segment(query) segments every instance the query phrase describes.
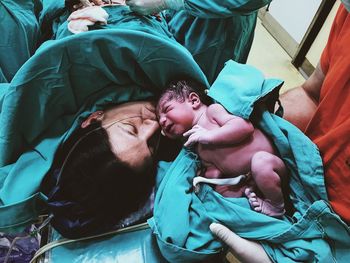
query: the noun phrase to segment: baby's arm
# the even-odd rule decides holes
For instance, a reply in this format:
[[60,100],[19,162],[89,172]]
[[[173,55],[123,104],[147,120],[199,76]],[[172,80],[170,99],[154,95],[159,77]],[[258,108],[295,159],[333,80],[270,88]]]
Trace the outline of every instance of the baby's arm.
[[229,145],[233,145],[238,144],[248,137],[253,134],[254,130],[252,123],[239,117],[233,115],[227,112],[224,107],[219,104],[211,104],[208,108],[206,113],[208,120],[219,125],[220,127],[211,130],[207,130],[203,128],[198,125],[196,125],[190,130],[184,134],[184,136],[190,136],[184,146],[188,146],[197,142],[202,144]]

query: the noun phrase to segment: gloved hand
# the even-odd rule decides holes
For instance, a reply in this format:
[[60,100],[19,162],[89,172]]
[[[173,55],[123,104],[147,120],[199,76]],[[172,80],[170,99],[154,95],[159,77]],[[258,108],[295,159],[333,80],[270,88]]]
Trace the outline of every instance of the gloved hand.
[[73,33],[76,34],[83,32],[88,31],[88,26],[94,25],[97,22],[101,24],[107,24],[107,20],[109,16],[108,14],[102,7],[98,6],[90,6],[73,12],[68,18],[68,30]]
[[126,4],[130,7],[131,10],[139,14],[144,15],[148,15],[159,12],[166,9],[178,10],[183,9],[184,5],[184,0],[126,0]]
[[240,262],[259,263],[272,263],[272,262],[261,245],[257,242],[251,241],[243,238],[239,236],[230,230],[226,227],[220,224],[216,223],[212,223],[209,227],[211,232],[216,236],[228,246],[232,253]]

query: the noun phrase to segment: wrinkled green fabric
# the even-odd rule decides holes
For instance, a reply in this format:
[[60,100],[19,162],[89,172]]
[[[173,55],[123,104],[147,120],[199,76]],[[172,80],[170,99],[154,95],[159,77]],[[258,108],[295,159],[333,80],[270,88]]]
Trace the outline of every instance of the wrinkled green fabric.
[[275,79],[265,79],[261,72],[250,66],[229,61],[209,90],[209,95],[224,106],[229,112],[247,119],[249,118],[272,139],[274,143],[290,172],[290,198],[295,210],[293,216],[284,216],[282,220],[252,211],[246,198],[224,198],[207,185],[203,185],[199,193],[195,194],[192,188],[192,180],[196,173],[199,163],[197,155],[184,149],[173,163],[162,163],[168,169],[160,169],[156,194],[153,218],[148,221],[156,236],[162,253],[169,262],[190,262],[202,260],[211,254],[218,253],[223,246],[213,236],[208,228],[211,222],[220,222],[242,237],[260,241],[271,259],[276,262],[333,262],[334,258],[338,262],[349,262],[350,258],[350,232],[348,226],[332,210],[328,203],[327,195],[325,190],[322,161],[317,148],[301,131],[281,118],[269,112],[265,108],[274,104],[274,100],[269,100],[275,96],[282,82]]
[[[37,192],[42,179],[52,164],[55,151],[59,145],[81,120],[94,110],[103,108],[107,104],[145,99],[160,92],[162,87],[171,79],[175,78],[179,75],[191,77],[207,85],[205,77],[189,52],[169,36],[163,28],[164,24],[151,17],[145,17],[133,20],[134,15],[126,11],[120,18],[112,15],[116,27],[110,30],[112,22],[106,30],[96,30],[45,42],[21,68],[7,86],[1,100],[0,129],[0,229],[6,229],[33,219],[38,211],[34,205],[28,205],[42,198]],[[23,203],[21,211],[16,208],[18,203]],[[115,12],[127,9],[116,7]]]
[[[148,227],[140,230],[109,235],[102,238],[94,238],[94,239],[66,244],[53,248],[46,256],[49,260],[50,263],[74,262],[98,262],[143,263],[165,263],[167,262],[161,255],[151,231]],[[49,241],[56,241],[62,239],[62,238],[57,232],[53,231]]]
[[184,10],[177,12],[167,12],[168,22],[170,31],[174,34],[174,37],[192,53],[196,61],[200,66],[208,79],[209,83],[213,83],[219,73],[227,60],[232,59],[241,63],[245,63],[247,59],[253,40],[257,16],[258,9],[271,2],[271,0],[260,0],[256,1],[248,0],[203,0],[184,0],[185,7]]
[[18,70],[34,53],[37,47],[38,41],[40,37],[39,26],[37,19],[38,12],[41,8],[41,4],[39,0],[35,1],[31,0],[0,0],[0,30],[1,34],[0,41],[0,83],[10,82],[13,77]]
[[[257,16],[257,10],[270,2],[270,0],[249,1],[245,0],[238,1],[234,0],[223,1],[219,0],[208,0],[204,1],[194,0],[187,0],[185,3],[185,9],[179,12],[169,11],[165,11],[164,14],[169,27],[164,27],[168,35],[173,35],[177,41],[188,49],[205,74],[210,84],[215,80],[227,60],[232,59],[238,62],[245,63],[247,59],[253,40]],[[67,29],[66,24],[69,13],[63,9],[64,5],[63,0],[53,3],[49,0],[44,0],[44,12],[42,12],[40,20],[43,34],[47,36],[51,32],[55,40],[71,34]],[[113,16],[119,16],[112,8],[104,7],[110,16],[108,24],[104,26],[95,25],[90,27],[91,29],[102,28],[108,28],[115,25]],[[146,20],[141,16],[134,16],[132,24]],[[128,7],[119,9],[120,14],[126,14],[130,13]],[[151,16],[146,16],[146,19],[156,19]],[[127,15],[125,21],[131,17]]]
[[63,19],[64,19],[68,18],[66,16],[62,16],[65,12],[66,11],[65,6],[65,0],[41,0],[42,2],[42,9],[39,16],[38,21],[39,21],[40,29],[42,37],[41,38],[41,42],[43,42],[52,38],[56,31],[58,26],[62,23]]
[[[167,24],[165,20],[158,21],[155,16],[140,16],[131,11],[128,6],[106,6],[102,8],[107,12],[109,16],[106,25],[96,24],[92,26],[89,26],[89,30],[108,29],[128,29],[140,31],[151,34],[159,36],[170,40],[171,39],[176,42],[171,33],[169,32]],[[68,23],[67,19],[69,15],[68,11],[63,13],[57,21],[55,34],[53,38],[56,39],[61,39],[67,36],[74,35],[67,28]]]

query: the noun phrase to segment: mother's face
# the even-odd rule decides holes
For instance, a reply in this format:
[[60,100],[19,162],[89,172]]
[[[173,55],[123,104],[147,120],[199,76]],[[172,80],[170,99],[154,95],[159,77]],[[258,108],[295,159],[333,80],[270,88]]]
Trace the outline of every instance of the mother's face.
[[97,119],[101,120],[102,127],[104,127],[108,134],[112,152],[114,152],[120,161],[127,164],[133,169],[137,171],[141,171],[153,164],[155,152],[158,144],[160,133],[160,127],[157,121],[155,113],[155,106],[152,102],[144,101],[132,102],[126,103],[113,107],[102,112],[93,113],[90,117],[95,115]]

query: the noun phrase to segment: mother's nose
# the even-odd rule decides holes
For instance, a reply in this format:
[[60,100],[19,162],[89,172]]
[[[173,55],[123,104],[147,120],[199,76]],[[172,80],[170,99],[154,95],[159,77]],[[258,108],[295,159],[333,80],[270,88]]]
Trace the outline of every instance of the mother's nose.
[[153,136],[156,132],[160,130],[160,127],[157,121],[153,120],[146,120],[143,124],[141,130],[139,132],[144,139],[147,140]]

